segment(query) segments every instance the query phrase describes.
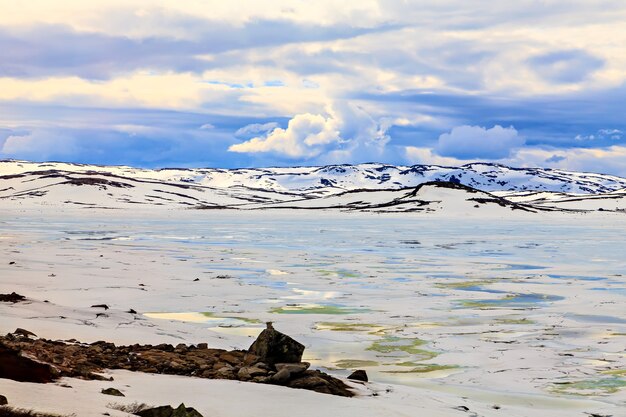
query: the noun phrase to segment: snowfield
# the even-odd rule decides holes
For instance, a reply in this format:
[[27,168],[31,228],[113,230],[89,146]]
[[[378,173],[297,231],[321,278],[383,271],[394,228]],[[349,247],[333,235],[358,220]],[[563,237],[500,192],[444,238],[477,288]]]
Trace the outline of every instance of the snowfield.
[[[476,163],[457,168],[421,165],[408,167],[372,164],[313,167],[243,169],[168,169],[154,170],[59,163],[36,163],[20,161],[1,161],[0,166],[0,206],[38,207],[42,205],[65,206],[80,206],[86,208],[176,207],[206,209],[272,209],[281,208],[380,211],[409,211],[428,212],[439,211],[443,206],[460,208],[467,213],[467,205],[476,208],[496,206],[539,211],[610,211],[623,212],[626,208],[626,180],[615,176],[544,169],[518,169],[492,164]],[[456,192],[446,192],[445,200],[455,200],[450,204],[443,203],[433,188],[455,187]],[[422,191],[416,195],[415,189],[421,186]]]
[[[156,406],[185,404],[208,416],[413,416],[623,416],[626,405],[626,285],[624,179],[608,176],[540,170],[519,170],[479,163],[459,168],[393,167],[371,164],[341,167],[240,170],[153,170],[9,161],[0,165],[0,293],[18,292],[29,299],[22,303],[0,303],[0,332],[7,333],[21,327],[51,340],[108,341],[118,344],[205,343],[215,348],[246,349],[268,321],[306,346],[304,358],[311,366],[343,379],[355,369],[366,369],[371,382],[364,385],[353,384],[357,398],[343,398],[267,385],[115,371],[107,372],[113,382],[64,379],[54,384],[30,384],[0,379],[0,392],[15,406],[79,416],[127,416],[117,406],[137,402]],[[455,179],[471,178],[508,177],[507,185],[470,185],[437,176],[455,172]],[[127,397],[108,397],[99,392],[108,386],[120,389]],[[105,315],[90,305],[110,305]],[[410,175],[414,183],[390,184]],[[386,172],[392,179],[379,183]]]

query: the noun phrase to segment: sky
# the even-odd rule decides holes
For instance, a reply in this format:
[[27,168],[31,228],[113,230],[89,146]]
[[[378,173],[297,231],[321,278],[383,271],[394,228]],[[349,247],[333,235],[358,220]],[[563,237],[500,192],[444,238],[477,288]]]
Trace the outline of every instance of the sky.
[[495,162],[518,167],[543,167],[626,175],[626,2],[620,0],[519,0],[512,2],[472,0],[298,1],[118,0],[0,0],[0,158],[156,167],[236,167],[314,165],[372,162],[406,165],[421,164],[460,165],[475,161]]

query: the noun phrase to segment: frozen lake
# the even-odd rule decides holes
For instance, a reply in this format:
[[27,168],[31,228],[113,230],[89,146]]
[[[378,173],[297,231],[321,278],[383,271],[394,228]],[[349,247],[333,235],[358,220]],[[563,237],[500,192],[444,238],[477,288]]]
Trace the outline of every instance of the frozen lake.
[[[123,215],[115,211],[87,213],[77,210],[75,215],[48,216],[0,214],[0,248],[3,258],[16,261],[15,269],[3,265],[0,281],[3,292],[14,291],[70,308],[81,308],[98,303],[110,304],[112,310],[133,308],[143,314],[143,319],[107,330],[109,339],[126,342],[130,336],[121,330],[140,330],[151,337],[192,342],[205,341],[214,346],[246,348],[267,321],[306,345],[305,358],[314,366],[345,377],[352,369],[366,369],[371,380],[423,387],[494,401],[522,404],[529,397],[557,405],[562,399],[588,397],[619,405],[626,400],[626,256],[626,220],[619,216],[527,215],[506,220],[422,217],[418,215],[335,214],[323,212],[270,212],[186,211]],[[71,332],[61,319],[43,316],[39,328]],[[8,328],[23,323],[9,316]]]

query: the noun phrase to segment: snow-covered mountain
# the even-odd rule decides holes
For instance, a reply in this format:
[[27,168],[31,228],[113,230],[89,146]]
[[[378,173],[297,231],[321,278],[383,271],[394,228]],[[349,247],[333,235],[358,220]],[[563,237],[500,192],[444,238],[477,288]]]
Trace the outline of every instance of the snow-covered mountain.
[[308,193],[328,195],[356,189],[397,189],[413,187],[423,183],[437,181],[459,183],[483,191],[543,191],[586,194],[601,194],[626,188],[626,179],[609,175],[537,168],[513,168],[498,164],[475,163],[457,167],[430,165],[398,166],[371,163],[355,165],[333,165],[321,167],[260,168],[238,169],[165,169],[151,170],[120,166],[102,166],[60,163],[37,163],[21,161],[0,161],[0,175],[35,173],[52,170],[78,173],[101,172],[128,178],[190,184],[216,188],[226,188],[237,186],[270,191]]
[[123,166],[101,166],[51,162],[41,163],[8,160],[0,162],[0,202],[55,204],[59,203],[99,207],[116,207],[128,204],[139,204],[159,206],[182,206],[202,208],[343,208],[365,210],[413,211],[428,205],[413,192],[425,184],[425,189],[448,188],[453,194],[481,192],[480,198],[469,196],[468,201],[520,208],[531,207],[538,209],[589,209],[622,210],[626,205],[626,179],[609,175],[536,168],[513,168],[496,164],[476,163],[455,167],[429,165],[397,166],[381,164],[337,165],[317,167],[261,168],[239,169],[141,169]]

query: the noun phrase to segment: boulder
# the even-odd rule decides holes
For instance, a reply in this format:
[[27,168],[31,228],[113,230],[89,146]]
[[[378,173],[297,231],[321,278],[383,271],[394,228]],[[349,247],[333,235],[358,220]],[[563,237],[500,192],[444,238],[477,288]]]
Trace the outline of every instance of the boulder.
[[272,383],[281,385],[286,383],[290,380],[291,375],[288,369],[284,368],[283,368],[270,377],[270,380]]
[[9,379],[20,382],[46,383],[54,381],[58,377],[58,372],[51,366],[21,355],[19,351],[6,346],[0,342],[0,378]]
[[289,385],[290,387],[297,388],[315,390],[314,388],[321,386],[324,386],[330,384],[326,380],[319,376],[315,375],[308,375],[293,381]]
[[137,412],[134,414],[143,417],[203,417],[200,413],[193,408],[189,407],[185,407],[185,405],[181,403],[178,408],[174,409],[174,408],[168,405],[154,408],[146,409]]
[[8,403],[8,401],[6,397],[2,395],[0,395],[0,406],[7,405]]
[[38,336],[34,333],[25,329],[21,328],[18,328],[11,334],[28,338],[32,337],[36,337]]
[[365,370],[357,370],[348,376],[348,379],[359,381],[368,382],[368,377]]
[[125,396],[122,392],[117,389],[113,388],[105,388],[107,389],[102,389],[101,392],[102,394],[114,396],[125,397]]
[[267,323],[267,328],[262,331],[258,337],[253,343],[248,350],[249,353],[255,355],[263,362],[270,365],[274,365],[277,363],[300,363],[305,346],[288,336],[274,329],[271,323]]
[[285,368],[292,376],[298,375],[302,373],[308,369],[311,363],[305,362],[301,362],[299,363],[279,363],[275,364],[275,369],[279,372]]
[[253,365],[255,366],[245,367],[245,366],[239,369],[237,376],[241,379],[248,380],[258,376],[266,376],[269,372],[268,370],[261,367],[257,365]]

